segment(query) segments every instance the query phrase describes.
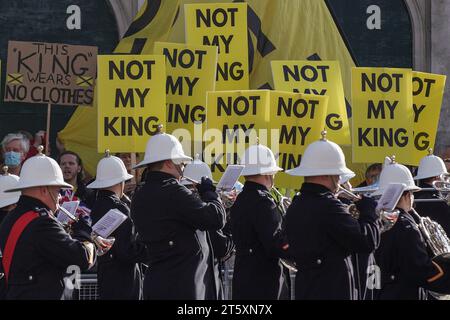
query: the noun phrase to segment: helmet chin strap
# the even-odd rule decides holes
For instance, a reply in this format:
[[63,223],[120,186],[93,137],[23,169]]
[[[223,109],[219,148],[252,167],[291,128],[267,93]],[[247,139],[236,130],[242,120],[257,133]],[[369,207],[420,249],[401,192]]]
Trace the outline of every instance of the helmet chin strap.
[[330,175],[330,177],[332,181],[334,189],[335,190],[331,190],[335,193],[339,190],[339,175],[337,180],[336,180],[333,178],[335,177]]
[[51,192],[50,191],[50,190],[48,186],[46,188],[50,196],[54,202],[55,204],[55,212],[58,208],[59,206],[59,202],[57,198],[56,200],[55,198]]
[[178,179],[181,180],[183,176],[183,171],[181,169],[181,165],[180,165],[173,163],[179,175],[180,175]]

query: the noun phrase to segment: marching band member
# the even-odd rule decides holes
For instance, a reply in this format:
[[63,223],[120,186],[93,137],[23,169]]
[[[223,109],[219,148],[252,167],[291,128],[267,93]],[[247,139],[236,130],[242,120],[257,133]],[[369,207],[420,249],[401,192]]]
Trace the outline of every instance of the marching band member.
[[[450,207],[445,200],[439,201],[440,197],[438,190],[433,191],[425,190],[424,191],[420,191],[415,194],[415,199],[433,199],[437,201],[433,202],[416,202],[415,207],[420,215],[429,217],[440,224],[445,230],[447,235],[450,236]],[[445,164],[441,158],[430,154],[421,159],[417,174],[417,176],[413,178],[419,181],[419,187],[429,189],[433,189],[433,182],[441,180],[441,175],[446,174],[447,172]]]
[[149,268],[146,272],[144,282],[144,299],[217,299],[217,294],[214,276],[210,264],[212,260],[212,254],[207,238],[206,230],[218,230],[224,227],[225,219],[225,210],[210,179],[204,177],[197,187],[201,200],[179,182],[182,176],[185,163],[193,160],[184,154],[181,144],[174,136],[160,132],[148,140],[144,160],[136,167],[142,167],[146,166],[148,170],[143,183],[136,191],[133,198],[131,212],[137,231],[143,242],[148,245],[149,257]]
[[19,178],[18,176],[8,173],[8,167],[4,165],[3,169],[3,173],[0,177],[0,225],[8,213],[14,209],[21,195],[20,191],[14,192],[10,192],[6,193],[4,191],[13,187],[18,182]]
[[380,175],[379,188],[373,195],[381,195],[390,183],[403,183],[407,187],[396,205],[400,213],[396,223],[390,230],[382,234],[380,245],[375,254],[377,264],[381,271],[381,288],[377,297],[382,300],[396,300],[405,299],[409,300],[426,299],[426,293],[424,289],[428,289],[441,293],[450,293],[448,261],[441,259],[431,260],[422,235],[418,228],[412,209],[414,198],[413,193],[421,189],[415,185],[410,171],[404,166],[393,161],[384,167]]
[[236,254],[232,287],[232,296],[234,300],[247,299],[280,299],[284,284],[284,280],[280,258],[288,257],[288,245],[281,228],[282,221],[275,202],[270,194],[274,181],[275,174],[282,170],[276,163],[272,150],[262,145],[258,144],[248,147],[241,159],[241,164],[245,165],[242,175],[246,180],[243,190],[238,196],[231,210],[230,217],[233,239],[236,246]]
[[358,221],[349,214],[348,209],[335,195],[339,188],[340,176],[346,177],[354,173],[346,167],[344,154],[338,145],[326,139],[323,131],[323,138],[309,145],[303,154],[300,166],[286,172],[295,176],[304,176],[305,180],[298,195],[294,197],[292,204],[287,210],[286,219],[287,236],[293,256],[299,270],[296,275],[295,291],[296,299],[357,299],[358,295],[351,258],[351,253],[369,253],[376,249],[379,239],[379,233],[378,216],[375,212],[376,202],[370,198],[364,197],[355,203],[360,215]]
[[139,300],[142,296],[142,278],[138,263],[147,261],[146,249],[145,244],[135,241],[134,225],[130,217],[130,210],[128,204],[121,200],[124,194],[125,182],[134,177],[128,174],[123,162],[118,157],[112,156],[107,152],[106,156],[97,164],[97,172],[95,181],[89,184],[87,188],[98,190],[97,194],[97,198],[91,212],[91,216],[93,224],[97,223],[110,209],[117,209],[128,217],[111,235],[116,240],[107,254],[98,257],[98,266],[97,271],[99,291],[99,298],[105,300],[119,299],[124,300]]
[[[217,291],[218,291],[217,296],[218,300],[224,300],[224,292],[223,283],[225,279],[222,279],[222,275],[221,271],[224,267],[224,262],[232,255],[234,248],[229,224],[227,222],[223,229],[207,231],[208,240],[214,261],[212,265],[214,266],[214,274]],[[199,197],[194,181],[201,181],[201,177],[207,177],[213,181],[212,173],[211,170],[207,164],[200,160],[199,155],[197,155],[193,162],[187,164],[183,173],[184,177],[190,178],[189,180],[185,178],[182,179],[182,184],[189,188],[193,193]]]
[[82,271],[93,266],[96,254],[90,235],[91,228],[81,220],[72,226],[73,238],[68,234],[54,216],[54,214],[58,207],[58,196],[61,188],[73,188],[70,184],[64,182],[62,172],[56,161],[39,153],[25,161],[22,167],[19,181],[11,188],[4,191],[9,192],[21,191],[22,193],[15,209],[7,215],[0,228],[0,248],[3,254],[2,265],[5,274],[6,294],[6,299],[61,299],[64,289],[63,279],[67,268],[72,265],[78,266]]

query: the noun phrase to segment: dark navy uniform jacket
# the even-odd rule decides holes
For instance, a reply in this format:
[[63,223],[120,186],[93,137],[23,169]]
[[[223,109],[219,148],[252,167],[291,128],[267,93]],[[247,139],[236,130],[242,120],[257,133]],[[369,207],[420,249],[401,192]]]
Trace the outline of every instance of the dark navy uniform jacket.
[[214,255],[212,251],[208,231],[219,230],[225,225],[225,211],[217,193],[210,191],[200,194],[202,200],[197,197],[171,175],[163,172],[148,172],[145,181],[136,191],[133,198],[131,210],[131,216],[135,224],[140,239],[147,245],[149,254],[149,268],[146,272],[144,282],[144,299],[218,299],[218,289],[215,284],[216,278],[214,274]]
[[129,217],[110,235],[116,239],[113,246],[105,255],[98,257],[98,272],[99,298],[104,299],[139,300],[142,296],[142,279],[140,269],[138,263],[143,262],[147,262],[147,254],[145,244],[136,241],[133,223],[129,216],[130,210],[127,204],[118,198],[116,194],[110,191],[102,190],[98,190],[97,199],[91,213],[91,217],[94,224],[104,216],[110,209],[117,209]]
[[233,299],[267,299],[272,300],[280,298],[284,280],[280,258],[288,258],[286,239],[282,230],[282,218],[271,195],[266,187],[257,183],[246,181],[243,190],[238,196],[236,201],[231,209],[230,218],[233,240],[236,247],[236,254],[233,278],[232,293]]
[[440,265],[437,267],[430,257],[430,252],[428,252],[421,234],[413,217],[408,213],[400,208],[400,215],[396,223],[393,228],[383,234],[381,238],[381,243],[375,255],[377,264],[381,271],[381,289],[377,298],[384,300],[397,300],[401,299],[410,300],[422,299],[426,297],[426,293],[422,289],[428,289],[443,293],[450,292],[450,287],[449,276],[446,265]]
[[34,198],[26,196],[21,196],[17,206],[12,212],[7,215],[0,227],[0,249],[4,252],[5,245],[10,232],[15,222],[24,214],[32,210],[38,213],[39,217],[29,223],[21,235],[17,243],[12,260],[6,296],[7,299],[61,299],[64,289],[64,283],[63,279],[69,266],[78,266],[81,271],[89,268],[89,258],[87,249],[80,241],[90,241],[90,227],[81,222],[72,226],[73,237],[66,232],[63,227],[53,216],[47,207],[40,201]]
[[330,190],[321,185],[310,183],[304,183],[299,194],[294,197],[292,205],[288,208],[286,216],[286,226],[289,245],[298,269],[295,286],[296,299],[357,299],[358,295],[355,275],[351,259],[351,253],[369,253],[374,251],[379,242],[379,224],[378,216],[375,212],[376,202],[368,198],[364,198],[356,203],[360,213],[359,221],[352,217],[349,213],[346,205],[336,198]]

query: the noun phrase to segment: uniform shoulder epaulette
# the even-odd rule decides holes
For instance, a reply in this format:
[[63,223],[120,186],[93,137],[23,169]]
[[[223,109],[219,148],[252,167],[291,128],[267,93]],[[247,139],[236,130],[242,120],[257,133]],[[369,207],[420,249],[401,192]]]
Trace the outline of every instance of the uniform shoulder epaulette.
[[39,216],[43,217],[45,216],[49,216],[50,214],[50,213],[47,209],[43,208],[36,207],[32,210],[35,212],[39,214]]
[[163,183],[162,187],[167,187],[177,185],[179,184],[177,180],[173,178],[169,178],[171,179],[164,180]]

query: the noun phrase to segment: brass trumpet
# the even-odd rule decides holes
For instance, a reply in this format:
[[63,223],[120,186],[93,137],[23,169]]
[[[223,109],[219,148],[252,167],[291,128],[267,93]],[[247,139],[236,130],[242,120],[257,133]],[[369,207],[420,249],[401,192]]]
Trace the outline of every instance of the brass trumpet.
[[[380,232],[385,232],[391,229],[394,225],[399,215],[399,211],[397,210],[390,211],[382,210],[378,210],[377,214],[378,213],[381,219],[382,227]],[[355,201],[361,200],[361,197],[346,189],[341,186],[340,185],[338,191],[336,195],[345,194],[350,200]],[[355,204],[351,204],[348,208],[350,215],[356,219],[358,219],[360,214]]]

